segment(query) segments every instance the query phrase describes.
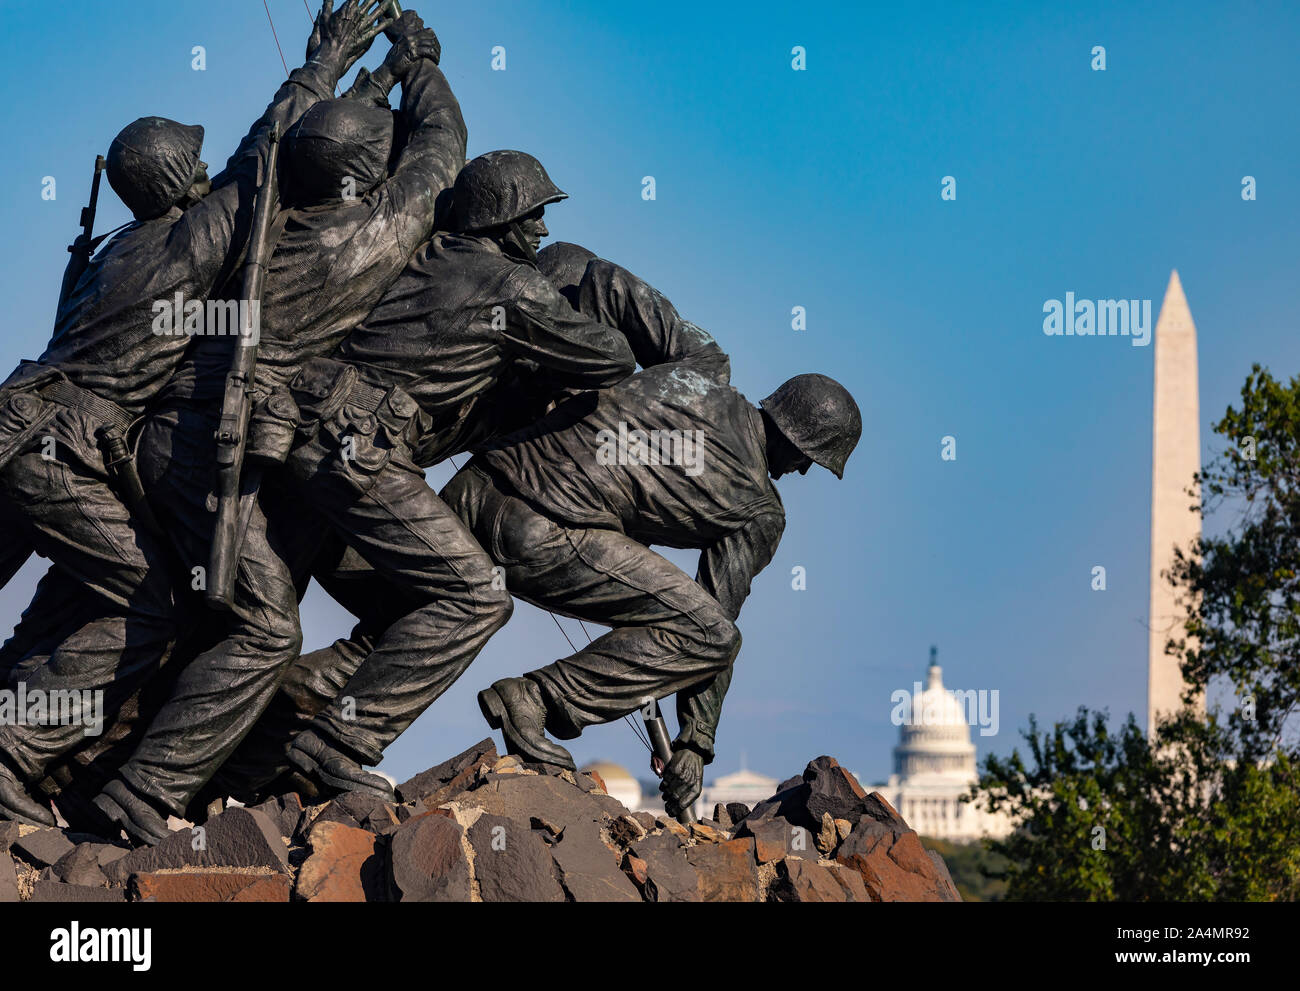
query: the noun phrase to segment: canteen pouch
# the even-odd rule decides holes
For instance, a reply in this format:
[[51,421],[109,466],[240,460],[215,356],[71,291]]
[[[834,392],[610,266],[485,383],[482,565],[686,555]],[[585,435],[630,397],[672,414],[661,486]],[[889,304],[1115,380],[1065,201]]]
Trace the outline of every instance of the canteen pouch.
[[276,466],[284,463],[292,447],[302,419],[298,405],[288,390],[276,389],[260,403],[256,404],[250,417],[248,440],[245,451],[245,461],[265,466]]

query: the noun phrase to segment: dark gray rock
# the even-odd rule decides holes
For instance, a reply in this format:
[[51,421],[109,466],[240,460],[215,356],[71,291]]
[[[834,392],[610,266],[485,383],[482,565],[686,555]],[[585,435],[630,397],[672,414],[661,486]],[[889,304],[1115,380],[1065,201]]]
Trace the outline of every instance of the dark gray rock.
[[484,814],[469,828],[468,837],[474,852],[474,870],[483,902],[562,902],[566,900],[564,891],[556,877],[555,866],[547,843],[531,829],[522,829],[517,822],[503,817]]
[[697,902],[701,900],[698,875],[695,869],[686,858],[685,848],[678,838],[669,833],[661,833],[657,835],[649,835],[633,844],[630,849],[633,855],[645,862],[647,877],[644,887],[645,900],[655,902]]
[[54,903],[124,902],[126,898],[124,890],[67,884],[56,881],[37,881],[30,902]]
[[617,854],[600,839],[598,830],[584,827],[583,823],[573,823],[565,828],[563,834],[551,851],[558,869],[561,883],[571,899],[577,902],[597,902],[642,901],[640,893],[622,870]]
[[742,803],[727,803],[725,810],[733,826],[745,819],[750,813],[750,807]]
[[58,861],[53,867],[53,874],[67,884],[95,887],[107,884],[108,879],[100,865],[100,847],[109,846],[105,844],[84,843],[77,846]]
[[51,866],[74,849],[75,844],[60,830],[56,828],[40,829],[12,841],[11,850],[25,861],[37,867],[46,867]]
[[821,826],[823,814],[829,814],[832,819],[843,819],[854,821],[866,812],[866,793],[856,779],[833,758],[828,756],[821,756],[808,764],[803,776],[808,789],[804,800],[809,820],[816,832]]
[[265,813],[252,809],[235,807],[209,819],[201,828],[178,830],[155,846],[137,849],[107,865],[104,871],[113,883],[124,883],[131,874],[192,866],[234,868],[265,867],[288,874],[288,850],[277,825]]
[[17,884],[17,873],[12,859],[7,852],[0,851],[0,903],[11,903],[20,901]]
[[390,880],[395,900],[403,901],[470,901],[470,879],[469,864],[462,844],[463,828],[451,818],[435,813],[429,813],[406,822],[392,834],[390,852]]
[[282,837],[291,838],[295,836],[304,811],[301,799],[297,793],[292,792],[287,794],[275,796],[252,808],[264,814],[276,824]]
[[20,829],[17,822],[6,820],[0,820],[0,853],[7,852],[14,841],[18,838]]
[[493,765],[498,759],[495,743],[491,738],[486,738],[455,757],[417,775],[398,786],[397,793],[402,802],[416,802],[439,791],[464,772],[481,764]]

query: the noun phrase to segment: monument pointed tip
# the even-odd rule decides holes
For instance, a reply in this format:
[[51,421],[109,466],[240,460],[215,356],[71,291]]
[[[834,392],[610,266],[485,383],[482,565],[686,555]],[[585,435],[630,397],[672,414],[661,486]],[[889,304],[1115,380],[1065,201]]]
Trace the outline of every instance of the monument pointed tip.
[[1170,277],[1157,322],[1156,333],[1157,342],[1172,333],[1186,333],[1195,334],[1195,328],[1177,269],[1172,269]]

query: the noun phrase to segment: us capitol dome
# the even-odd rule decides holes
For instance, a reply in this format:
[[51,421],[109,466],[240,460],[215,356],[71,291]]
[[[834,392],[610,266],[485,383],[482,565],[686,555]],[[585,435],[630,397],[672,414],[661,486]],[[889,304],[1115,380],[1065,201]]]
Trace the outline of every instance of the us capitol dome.
[[976,747],[971,741],[969,715],[960,700],[942,684],[942,668],[937,664],[937,649],[932,647],[925,689],[902,704],[899,744],[893,750],[894,772],[886,783],[867,787],[867,791],[879,791],[920,835],[963,843],[987,835],[1003,835],[1009,830],[1002,816],[989,814],[976,804],[959,801],[977,779]]

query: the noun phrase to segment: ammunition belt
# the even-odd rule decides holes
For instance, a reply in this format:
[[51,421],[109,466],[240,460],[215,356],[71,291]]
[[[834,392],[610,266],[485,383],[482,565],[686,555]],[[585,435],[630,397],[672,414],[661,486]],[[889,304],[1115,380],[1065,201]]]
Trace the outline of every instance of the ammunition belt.
[[105,399],[66,380],[59,380],[38,390],[38,394],[44,399],[85,412],[102,425],[114,427],[123,432],[128,431],[135,418],[116,403]]

